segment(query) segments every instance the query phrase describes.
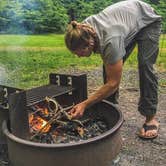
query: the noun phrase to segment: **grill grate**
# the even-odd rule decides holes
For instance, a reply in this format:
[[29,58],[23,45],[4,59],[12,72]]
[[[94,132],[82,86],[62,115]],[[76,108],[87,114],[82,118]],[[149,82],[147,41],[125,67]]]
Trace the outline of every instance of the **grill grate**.
[[57,74],[51,73],[49,76],[49,84],[31,89],[26,90],[22,89],[19,89],[3,86],[0,85],[0,105],[4,109],[0,110],[1,114],[2,110],[6,110],[7,116],[7,118],[2,118],[6,120],[8,118],[10,121],[10,126],[12,133],[16,136],[21,137],[19,138],[29,139],[29,134],[30,136],[29,130],[28,115],[27,106],[30,107],[34,105],[44,101],[46,96],[53,98],[55,98],[60,101],[60,102],[66,106],[72,105],[74,103],[76,104],[86,99],[87,97],[87,79],[86,74],[75,75],[71,75]]
[[56,97],[70,92],[74,91],[74,88],[70,86],[62,86],[51,84],[50,85],[46,85],[41,87],[34,88],[27,91],[26,95],[27,99],[27,106],[30,106],[35,104],[39,102],[44,100],[46,96],[51,97]]

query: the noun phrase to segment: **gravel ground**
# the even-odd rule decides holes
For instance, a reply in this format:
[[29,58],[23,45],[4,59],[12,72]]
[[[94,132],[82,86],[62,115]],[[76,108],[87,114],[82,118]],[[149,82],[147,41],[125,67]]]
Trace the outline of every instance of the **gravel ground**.
[[[125,121],[121,128],[121,132],[123,143],[120,153],[114,161],[113,165],[116,166],[162,166],[166,165],[166,126],[165,128],[166,120],[166,106],[165,108],[166,102],[166,89],[165,85],[159,87],[159,101],[157,117],[160,122],[160,126],[159,135],[155,140],[144,141],[138,138],[136,134],[143,123],[144,119],[137,110],[137,105],[139,96],[138,79],[138,75],[137,71],[133,70],[124,70],[123,75],[122,81],[120,87],[120,91],[119,106],[124,116]],[[88,90],[89,94],[93,92],[102,84],[102,74],[101,67],[97,69],[92,71],[84,71],[88,77]],[[8,160],[6,154],[6,149],[1,147],[0,154],[0,166],[8,166]],[[82,73],[82,71],[73,68],[66,71],[62,70],[58,73]],[[166,72],[159,73],[159,79],[166,79]]]
[[[115,160],[113,165],[116,166],[162,166],[166,165],[166,126],[165,128],[166,120],[166,85],[159,86],[159,102],[158,107],[157,118],[160,122],[160,127],[159,134],[157,138],[153,140],[144,141],[137,137],[137,133],[140,128],[144,122],[144,117],[140,115],[137,109],[137,105],[139,97],[139,90],[138,71],[129,69],[131,70],[124,70],[122,79],[120,87],[120,91],[119,106],[124,116],[125,121],[121,128],[121,132],[123,143],[120,153]],[[89,94],[93,92],[102,84],[102,72],[101,67],[93,71],[86,71],[88,78],[88,90]],[[166,79],[166,72],[161,72],[163,73],[158,73],[159,80]],[[68,73],[72,73],[72,70],[68,70]],[[76,70],[80,73],[81,71]]]

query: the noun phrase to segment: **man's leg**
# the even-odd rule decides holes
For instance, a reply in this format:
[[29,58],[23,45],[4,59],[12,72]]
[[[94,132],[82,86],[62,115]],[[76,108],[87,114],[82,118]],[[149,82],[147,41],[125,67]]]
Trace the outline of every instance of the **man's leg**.
[[140,132],[140,136],[149,138],[157,136],[157,132],[159,124],[155,118],[157,109],[158,99],[158,79],[153,67],[153,66],[156,62],[157,57],[159,50],[159,39],[161,28],[161,23],[159,22],[155,22],[142,30],[138,35],[137,37],[138,45],[138,60],[139,72],[140,92],[140,98],[138,108],[139,112],[144,116],[145,116],[145,123],[141,131]]

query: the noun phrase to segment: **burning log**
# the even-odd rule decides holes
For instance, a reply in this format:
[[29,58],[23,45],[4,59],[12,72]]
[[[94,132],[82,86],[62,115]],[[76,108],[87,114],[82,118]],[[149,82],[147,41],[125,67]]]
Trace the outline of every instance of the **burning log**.
[[72,108],[74,106],[70,106],[66,108],[57,112],[56,110],[55,113],[53,117],[47,122],[43,125],[42,126],[30,139],[31,140],[33,140],[34,137],[41,134],[43,131],[44,130],[45,132],[46,129],[44,128],[50,128],[51,126],[50,127],[51,124],[57,122],[55,123],[59,123],[65,125],[66,123],[59,120],[57,119],[61,119],[63,115],[64,114],[60,114],[60,113],[66,111],[64,110],[68,110]]
[[38,116],[34,117],[34,116],[35,115],[31,114],[30,113],[29,118],[30,129],[32,129],[32,132],[35,131],[41,130],[41,132],[47,133],[51,127],[51,125],[47,125],[46,127],[47,122],[48,121],[46,121],[40,117]]
[[68,107],[63,108],[57,101],[51,98],[47,97],[46,98],[45,102],[47,105],[47,109],[45,105],[44,105],[43,109],[41,106],[37,105],[33,107],[33,111],[29,116],[29,122],[32,135],[33,134],[30,139],[32,141],[51,143],[64,143],[83,140],[86,139],[96,136],[102,133],[107,130],[107,127],[105,123],[100,119],[86,119],[82,121],[73,119],[71,117],[67,112],[69,110],[73,107],[73,105]]

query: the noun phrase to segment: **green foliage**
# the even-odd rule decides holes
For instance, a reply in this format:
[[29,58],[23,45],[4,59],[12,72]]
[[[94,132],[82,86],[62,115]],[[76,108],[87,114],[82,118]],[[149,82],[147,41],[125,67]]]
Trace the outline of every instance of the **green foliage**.
[[[89,16],[97,13],[106,7],[114,3],[121,1],[122,0],[0,0],[0,33],[23,33],[27,34],[34,33],[32,34],[39,33],[37,34],[44,33],[50,33],[54,32],[59,33],[64,32],[66,25],[72,20],[82,21]],[[163,18],[163,31],[166,32],[166,5],[165,0],[143,0],[152,5],[156,10]]]
[[112,4],[113,0],[94,0],[93,2],[92,0],[93,9],[93,13],[96,14],[102,10],[106,7]]
[[1,32],[6,30],[6,33],[37,33],[58,32],[64,32],[64,28],[66,25],[68,21],[68,17],[66,13],[66,10],[59,1],[45,0],[10,0],[10,3],[4,1],[0,2],[0,6],[2,4],[3,6],[0,10],[0,24],[2,23],[3,26],[1,26]]
[[89,2],[85,3],[85,0],[62,0],[63,3],[62,3],[65,8],[67,9],[67,13],[69,16],[69,23],[72,20],[82,21],[84,19],[88,16],[92,14],[93,14],[93,7],[91,2]]
[[102,10],[107,6],[112,4],[112,0],[62,0],[64,6],[67,10],[68,15],[69,15],[70,20],[68,21],[74,20],[81,21],[85,19],[87,17],[93,14],[95,14]]
[[159,2],[157,6],[156,5],[156,9],[158,12],[162,17],[163,28],[163,32],[166,33],[166,1],[164,0],[159,0]]
[[162,32],[165,33],[166,33],[166,0],[143,0],[146,2],[152,5],[152,7],[156,10],[158,14],[162,16],[162,26],[163,24],[162,28]]

